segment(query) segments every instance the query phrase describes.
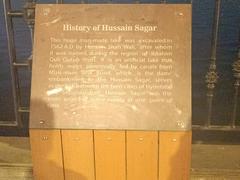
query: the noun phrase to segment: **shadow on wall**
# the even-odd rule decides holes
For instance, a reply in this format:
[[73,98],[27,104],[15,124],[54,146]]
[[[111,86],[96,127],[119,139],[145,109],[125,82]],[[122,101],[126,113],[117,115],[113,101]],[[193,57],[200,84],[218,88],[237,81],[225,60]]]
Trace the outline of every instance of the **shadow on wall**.
[[[191,132],[175,132],[175,133],[168,135],[170,136],[165,136],[165,139],[163,140],[163,144],[166,149],[168,149],[168,152],[166,152],[166,157],[163,157],[163,160],[166,160],[166,166],[161,168],[163,168],[162,177],[160,173],[160,180],[189,180],[190,178],[191,157]],[[161,147],[161,143],[160,141],[160,145]]]
[[[69,168],[65,166],[65,172],[64,169],[64,161],[62,141],[61,130],[57,129],[48,129],[44,127],[40,129],[30,129],[30,136],[31,148],[33,164],[33,172],[34,180],[62,180],[66,179],[73,180],[91,180]],[[35,118],[35,122],[43,117],[47,118],[43,126],[49,127],[53,127],[54,119],[54,115],[53,111],[44,101],[40,100],[32,100],[31,105],[31,109],[34,114],[30,115],[30,120],[34,120],[31,118]],[[37,111],[45,113],[42,114],[37,114]],[[74,154],[71,155],[74,156]]]

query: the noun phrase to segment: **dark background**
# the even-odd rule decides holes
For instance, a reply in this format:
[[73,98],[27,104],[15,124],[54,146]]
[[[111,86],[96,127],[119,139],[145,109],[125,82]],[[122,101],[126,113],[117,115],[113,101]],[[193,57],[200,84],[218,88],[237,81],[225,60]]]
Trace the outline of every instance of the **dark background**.
[[[221,0],[220,23],[217,50],[217,70],[219,77],[214,96],[213,105],[212,124],[221,125],[227,125],[232,117],[234,93],[234,85],[235,79],[233,76],[232,66],[233,62],[237,60],[237,56],[238,38],[240,26],[240,0]],[[193,10],[193,18],[192,27],[193,31],[192,46],[192,92],[193,96],[192,98],[193,118],[192,120],[194,125],[203,125],[207,117],[206,89],[205,75],[208,70],[210,57],[211,47],[212,30],[214,13],[215,0],[192,0]],[[0,120],[5,121],[14,120],[14,116],[11,86],[10,68],[8,55],[7,40],[5,25],[3,6],[3,1],[0,1],[0,87]],[[17,59],[27,59],[31,54],[31,49],[32,45],[29,30],[23,18],[14,18],[15,41],[16,45]],[[31,72],[26,68],[21,68],[19,72],[22,99],[21,106],[29,106]],[[221,142],[224,139],[230,142],[234,141],[231,136],[227,137],[226,134],[232,134],[233,137],[239,139],[240,135],[236,132],[225,132],[220,136],[211,132],[206,131],[203,135],[196,132],[194,138],[202,141],[214,139],[218,136]],[[4,127],[0,127],[0,135],[28,135],[28,114],[23,114],[24,128],[13,132]],[[123,0],[101,1],[91,0],[86,0],[85,3],[134,3],[137,1]],[[12,0],[13,9],[20,10],[24,7],[25,0]],[[168,0],[167,3],[192,3],[188,0]],[[159,3],[159,0],[141,0],[140,3]],[[237,125],[240,125],[240,111],[238,106],[237,119]],[[54,3],[55,1],[40,0],[39,3]],[[78,3],[81,1],[76,1],[65,0],[65,3]]]

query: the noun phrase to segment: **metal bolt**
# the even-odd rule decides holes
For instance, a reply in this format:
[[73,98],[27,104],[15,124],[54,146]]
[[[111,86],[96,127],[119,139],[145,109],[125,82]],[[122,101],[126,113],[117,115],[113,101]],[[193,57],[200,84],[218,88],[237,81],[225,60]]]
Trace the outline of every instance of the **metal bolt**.
[[110,141],[113,139],[110,137],[108,137],[107,140]]
[[43,136],[42,139],[44,141],[48,140],[48,137],[47,136]]
[[79,141],[80,139],[81,138],[77,137],[72,140],[76,141]]
[[46,122],[44,120],[39,120],[41,121],[38,123],[43,124]]

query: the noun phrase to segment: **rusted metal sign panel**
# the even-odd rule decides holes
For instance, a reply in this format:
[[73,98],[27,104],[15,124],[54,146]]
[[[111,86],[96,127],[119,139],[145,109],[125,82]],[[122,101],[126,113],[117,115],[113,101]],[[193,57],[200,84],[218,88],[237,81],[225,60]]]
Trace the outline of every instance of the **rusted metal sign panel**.
[[101,5],[36,5],[36,16],[32,81],[31,105],[30,112],[30,128],[91,129],[120,129],[153,130],[187,130],[191,128],[191,5],[149,5],[145,4],[131,5]]

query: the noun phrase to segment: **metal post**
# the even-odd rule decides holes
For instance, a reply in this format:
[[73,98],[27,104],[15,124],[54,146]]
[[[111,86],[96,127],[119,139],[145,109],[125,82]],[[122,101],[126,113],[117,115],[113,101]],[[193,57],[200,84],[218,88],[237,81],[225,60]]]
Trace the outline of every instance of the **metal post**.
[[[10,0],[4,0],[3,3],[4,7],[4,11],[6,27],[7,38],[8,48],[8,52],[10,64],[11,83],[12,89],[13,99],[14,105],[14,109],[15,121],[7,123],[8,126],[17,126],[22,127],[22,124],[20,112],[18,110],[20,106],[20,90],[18,77],[17,72],[18,74],[17,69],[13,64],[16,63],[16,52],[14,40],[14,35],[13,24],[12,19],[13,15],[19,15],[19,13],[12,13],[11,8],[11,4]],[[0,122],[0,124],[3,124],[5,125],[7,124],[5,123]]]
[[56,3],[59,4],[63,4],[63,0],[56,0]]
[[[32,46],[33,48],[34,35],[34,31],[35,15],[35,10],[36,0],[26,0],[26,2],[24,8],[24,19],[27,23],[30,30],[30,31]],[[31,53],[27,60],[27,62],[29,65],[29,70],[31,70],[32,60],[32,50]]]
[[235,88],[235,91],[233,105],[233,111],[232,118],[230,124],[231,127],[234,128],[235,128],[236,124],[237,109],[238,105],[238,98],[240,82],[240,32],[239,30],[239,34],[238,51],[238,55],[237,59],[233,64],[233,66],[234,76],[236,80],[234,84]]
[[206,78],[205,81],[207,85],[207,103],[208,109],[207,118],[205,123],[205,127],[209,127],[211,125],[212,113],[213,99],[215,86],[217,82],[218,78],[218,76],[216,68],[217,68],[216,63],[216,58],[217,42],[218,38],[219,20],[220,14],[221,0],[216,0],[215,3],[214,18],[212,34],[211,49],[211,53],[209,69],[205,77]]

